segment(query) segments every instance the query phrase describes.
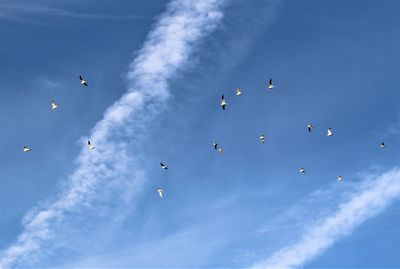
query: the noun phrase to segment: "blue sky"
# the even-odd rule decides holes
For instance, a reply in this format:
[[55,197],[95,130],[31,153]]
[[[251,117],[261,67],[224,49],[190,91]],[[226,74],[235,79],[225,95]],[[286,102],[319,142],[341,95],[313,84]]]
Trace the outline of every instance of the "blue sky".
[[[248,0],[157,1],[46,1],[5,1],[0,4],[0,112],[0,268],[56,268],[215,267],[392,268],[400,267],[400,259],[397,254],[400,238],[400,174],[399,170],[400,150],[400,85],[398,65],[400,61],[400,39],[398,35],[400,3],[396,1],[308,1]],[[218,154],[211,146],[215,140],[224,148],[225,155]],[[89,87],[81,87],[78,77],[81,73],[89,80]],[[228,104],[226,112],[219,105],[221,94],[225,94]],[[89,136],[97,149],[89,153],[85,144]],[[276,89],[269,92],[266,87],[269,78],[273,78]],[[54,98],[60,108],[51,112],[50,102]],[[156,190],[159,186],[164,189],[164,199],[159,199]],[[23,145],[29,145],[33,151],[27,154],[22,153]],[[169,164],[168,172],[159,168],[160,161]],[[326,137],[327,127],[333,127],[334,137]],[[244,91],[241,97],[234,96],[238,85]],[[308,122],[316,127],[310,135],[306,129]],[[266,144],[261,144],[258,138],[262,133],[266,135]],[[387,146],[383,151],[378,146],[383,140]],[[307,169],[305,174],[298,174],[299,167]],[[343,182],[337,183],[337,175],[345,177]]]

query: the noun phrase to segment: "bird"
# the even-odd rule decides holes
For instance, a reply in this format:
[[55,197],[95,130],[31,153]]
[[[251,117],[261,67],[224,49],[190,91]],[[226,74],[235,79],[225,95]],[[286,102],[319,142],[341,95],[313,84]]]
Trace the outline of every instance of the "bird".
[[305,173],[305,169],[303,167],[299,169],[300,174],[301,173]]
[[88,149],[91,150],[95,149],[95,146],[92,144],[91,144],[90,140],[87,141],[88,147]]
[[51,109],[54,110],[58,108],[58,106],[53,99],[51,102]]
[[28,152],[32,151],[28,146],[24,146],[23,148],[23,152]]
[[260,142],[264,144],[265,140],[265,136],[263,133],[260,137]]
[[216,151],[218,148],[218,143],[215,143],[214,141],[213,146]]
[[328,128],[327,133],[328,138],[329,136],[333,136],[333,133],[332,128]]
[[384,142],[381,142],[380,147],[381,148],[385,148],[386,147]]
[[158,187],[157,191],[161,199],[163,198],[163,189],[159,188]]
[[269,80],[268,89],[270,89],[271,90],[275,88],[272,82],[272,79]]
[[85,86],[88,86],[88,84],[86,80],[85,81],[81,75],[79,76],[80,80],[80,83]]
[[236,90],[236,95],[238,96],[242,95],[242,92],[239,86]]
[[342,176],[338,176],[337,180],[340,181],[344,180],[343,179],[343,177]]
[[219,146],[218,151],[220,154],[224,154],[224,149],[220,147]]
[[162,162],[160,164],[162,169],[168,169],[168,167],[165,163],[164,165]]
[[309,132],[311,132],[314,127],[312,124],[308,124],[307,127]]
[[221,106],[224,111],[227,104],[225,100],[224,95],[222,95],[221,102]]

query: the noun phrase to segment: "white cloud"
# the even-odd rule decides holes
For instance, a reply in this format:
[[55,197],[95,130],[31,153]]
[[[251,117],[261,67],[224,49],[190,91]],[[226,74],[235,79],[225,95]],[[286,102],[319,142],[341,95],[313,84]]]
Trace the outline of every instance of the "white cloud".
[[[92,206],[94,200],[99,199],[113,182],[115,186],[126,187],[126,175],[128,166],[135,158],[126,149],[129,143],[127,138],[136,128],[140,128],[147,120],[153,118],[159,111],[149,108],[147,104],[155,102],[160,104],[165,103],[169,94],[167,86],[170,78],[188,62],[189,58],[198,42],[215,28],[222,18],[221,7],[225,0],[175,0],[168,5],[167,10],[158,20],[137,57],[130,66],[128,73],[129,91],[110,107],[106,111],[102,120],[97,123],[91,132],[90,139],[96,146],[96,150],[88,151],[84,143],[87,139],[82,139],[82,150],[77,160],[77,168],[63,188],[59,195],[52,201],[28,214],[24,219],[23,230],[14,244],[0,254],[0,268],[5,268],[19,266],[33,262],[45,251],[44,245],[55,238],[55,232],[57,227],[67,220],[69,212],[79,212],[80,208]],[[137,167],[133,167],[138,176],[128,176],[136,188],[132,195],[138,190],[143,177],[143,172]]]
[[0,3],[0,9],[4,12],[0,14],[0,18],[16,19],[14,20],[22,19],[27,16],[54,16],[70,18],[77,19],[85,19],[108,20],[117,20],[124,19],[128,20],[135,19],[144,19],[144,16],[130,15],[119,15],[97,14],[83,13],[76,11],[70,10],[54,7],[48,7],[43,5],[32,4],[28,2],[24,3],[17,3],[13,2],[12,4]]
[[374,176],[370,177],[362,183],[360,187],[347,201],[340,204],[334,213],[323,217],[315,221],[305,229],[299,241],[280,249],[267,259],[254,264],[251,268],[295,268],[303,265],[315,258],[326,250],[339,240],[344,237],[351,234],[355,228],[362,224],[366,220],[378,214],[400,197],[400,169],[394,169],[379,176]]

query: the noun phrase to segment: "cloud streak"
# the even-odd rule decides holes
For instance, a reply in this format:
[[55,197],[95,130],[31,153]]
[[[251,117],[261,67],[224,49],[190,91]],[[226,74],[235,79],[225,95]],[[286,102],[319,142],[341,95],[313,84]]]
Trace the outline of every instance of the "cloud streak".
[[83,13],[75,11],[71,11],[64,9],[52,7],[48,7],[36,5],[26,4],[21,4],[17,5],[15,3],[11,4],[0,4],[0,8],[4,12],[0,13],[0,18],[17,19],[19,18],[22,19],[29,15],[36,16],[50,16],[70,18],[77,19],[84,19],[107,20],[120,20],[145,19],[145,16],[129,15],[119,15],[97,14]]
[[[128,91],[104,113],[103,119],[98,122],[92,130],[89,138],[96,146],[96,150],[89,152],[84,145],[86,138],[81,140],[83,148],[77,160],[77,167],[56,197],[39,208],[33,211],[24,218],[22,231],[15,243],[0,253],[0,268],[14,267],[35,262],[45,251],[45,247],[55,238],[57,229],[62,226],[73,213],[77,213],[84,208],[92,208],[97,200],[106,199],[108,192],[112,192],[116,188],[124,189],[128,186],[135,189],[127,194],[126,200],[130,200],[139,191],[142,184],[144,171],[137,168],[131,175],[132,165],[138,157],[131,156],[127,150],[128,146],[135,145],[140,148],[137,137],[135,141],[133,137],[134,132],[145,128],[147,122],[155,117],[166,103],[170,94],[168,88],[168,81],[188,63],[190,56],[202,38],[214,30],[223,17],[221,10],[225,0],[175,0],[168,4],[167,9],[158,19],[143,46],[130,66],[127,74],[128,82]],[[157,104],[157,111],[153,105]]]
[[394,169],[379,176],[373,176],[366,180],[360,187],[347,201],[340,204],[334,213],[317,220],[306,229],[302,235],[300,240],[279,250],[266,260],[258,262],[251,267],[254,268],[294,268],[302,266],[324,252],[336,242],[342,238],[352,233],[354,229],[370,218],[378,214],[400,197],[400,169]]

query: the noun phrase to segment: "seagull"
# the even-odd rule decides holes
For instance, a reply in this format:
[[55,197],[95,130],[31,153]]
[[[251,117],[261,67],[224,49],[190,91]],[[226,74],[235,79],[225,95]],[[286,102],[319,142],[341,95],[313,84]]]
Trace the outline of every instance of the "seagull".
[[28,146],[24,146],[23,148],[23,152],[28,152],[32,151]]
[[88,149],[91,150],[95,149],[95,146],[91,144],[90,140],[87,141],[88,147]]
[[163,189],[159,188],[158,187],[157,191],[161,199],[163,198]]
[[239,86],[236,90],[236,95],[238,96],[242,95],[242,92]]
[[218,148],[218,143],[215,143],[214,141],[213,146],[216,151]]
[[380,147],[381,148],[385,148],[385,146],[384,142],[381,142]]
[[221,106],[224,111],[227,104],[225,100],[224,95],[222,95],[221,102]]
[[313,125],[309,124],[307,126],[309,132],[311,132],[314,127]]
[[273,88],[274,90],[274,86],[272,82],[272,79],[269,80],[268,89],[272,90]]
[[162,162],[160,164],[162,169],[168,169],[168,167],[165,163],[164,165]]
[[218,151],[219,153],[224,154],[224,149],[220,147],[219,146]]
[[343,179],[343,177],[342,176],[338,176],[337,180],[340,181],[344,180]]
[[260,137],[260,142],[264,144],[265,140],[265,136],[263,133]]
[[53,99],[51,102],[51,109],[54,110],[58,108],[58,106],[54,101]]
[[85,86],[88,86],[87,81],[83,79],[83,78],[80,74],[79,79],[80,77],[80,83]]
[[301,173],[305,173],[305,169],[304,168],[300,168],[299,172]]
[[327,133],[327,135],[328,137],[333,135],[333,133],[332,128],[328,128]]

